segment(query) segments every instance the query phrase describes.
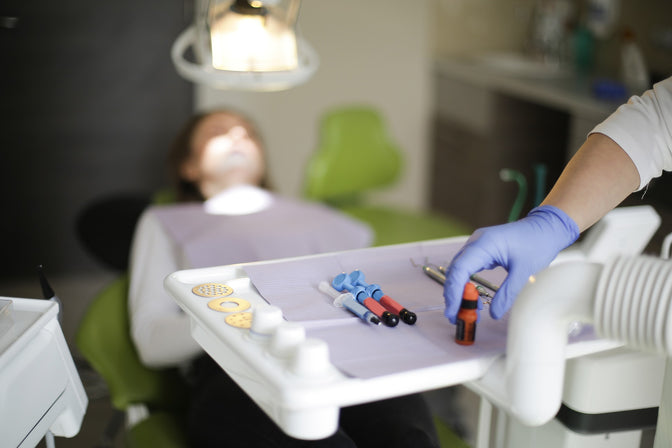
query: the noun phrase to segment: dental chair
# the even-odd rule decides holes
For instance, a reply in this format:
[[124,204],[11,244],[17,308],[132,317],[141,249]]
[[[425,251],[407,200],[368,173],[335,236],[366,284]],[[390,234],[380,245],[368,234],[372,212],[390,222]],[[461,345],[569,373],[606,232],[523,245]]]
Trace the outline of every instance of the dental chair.
[[182,415],[187,398],[186,387],[176,370],[155,370],[142,365],[130,336],[130,326],[127,305],[129,280],[127,270],[131,241],[137,220],[144,209],[151,203],[172,203],[172,193],[168,190],[160,190],[152,196],[137,194],[116,194],[96,200],[83,209],[77,220],[77,234],[84,247],[102,264],[121,274],[93,298],[81,321],[76,336],[76,344],[80,352],[91,366],[102,378],[108,387],[112,406],[118,413],[113,416],[101,438],[101,444],[110,443],[118,430],[120,420],[125,420],[124,441],[127,447],[141,447],[158,446],[172,448],[187,447]]
[[375,108],[367,106],[337,107],[325,113],[321,121],[319,147],[308,162],[305,185],[305,196],[309,199],[327,203],[370,225],[375,233],[374,245],[384,245],[470,234],[472,229],[451,217],[434,213],[423,213],[411,211],[398,207],[376,205],[366,198],[367,193],[393,185],[402,173],[403,165],[401,151],[389,134],[380,113]]
[[141,363],[130,336],[127,306],[128,276],[122,275],[102,291],[89,306],[81,322],[76,335],[76,346],[90,364],[103,378],[109,389],[111,402],[114,408],[124,413],[126,418],[125,443],[129,448],[138,447],[159,446],[165,448],[179,448],[188,447],[183,428],[184,420],[181,416],[186,402],[186,388],[177,372],[173,370],[154,370],[146,367]]

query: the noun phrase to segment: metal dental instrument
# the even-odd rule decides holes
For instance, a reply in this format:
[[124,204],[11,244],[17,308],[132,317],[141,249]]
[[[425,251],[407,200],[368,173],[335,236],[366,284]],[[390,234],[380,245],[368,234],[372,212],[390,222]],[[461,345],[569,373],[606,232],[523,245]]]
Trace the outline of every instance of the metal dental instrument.
[[428,265],[423,265],[422,268],[423,272],[431,278],[433,279],[442,285],[445,283],[446,279],[445,274],[438,270]]
[[446,279],[445,277],[445,273],[440,271],[440,267],[436,267],[428,264],[418,265],[411,257],[410,261],[412,266],[421,268],[425,274],[437,282],[442,285],[444,284]]
[[499,288],[499,287],[493,284],[486,280],[481,277],[475,274],[470,277],[471,281],[472,280],[477,283],[478,283],[486,288],[490,289],[492,291],[497,292]]
[[[481,277],[476,274],[472,274],[469,278],[480,285],[476,285],[478,290],[480,286],[479,294],[489,297],[493,297],[487,291],[483,290],[483,286],[484,287],[489,289],[494,292],[498,291],[499,287],[493,284],[487,280]],[[445,275],[447,268],[444,266],[438,266],[438,270]]]
[[[445,266],[438,266],[430,264],[417,265],[411,258],[411,262],[414,267],[421,267],[421,268],[425,274],[442,285],[446,282],[446,278],[445,274],[447,269]],[[498,287],[484,279],[476,275],[472,275],[469,279],[480,284],[475,285],[480,296],[488,298],[482,302],[489,305],[493,297],[485,288],[490,289],[495,292],[498,290]]]
[[475,285],[477,291],[481,297],[486,297],[487,299],[488,300],[484,299],[483,302],[485,304],[490,304],[490,301],[491,303],[493,297],[483,286],[479,285]]

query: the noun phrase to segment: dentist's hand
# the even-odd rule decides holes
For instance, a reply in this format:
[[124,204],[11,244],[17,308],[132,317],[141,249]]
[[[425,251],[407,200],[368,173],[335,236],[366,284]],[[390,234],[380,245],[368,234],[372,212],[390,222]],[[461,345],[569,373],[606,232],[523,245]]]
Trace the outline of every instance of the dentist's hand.
[[579,237],[579,229],[576,223],[560,209],[548,204],[534,209],[523,219],[505,224],[476,230],[452,261],[447,272],[444,288],[445,307],[445,315],[454,325],[460,305],[464,288],[471,275],[487,269],[491,269],[500,266],[507,270],[508,275],[495,295],[490,306],[490,313],[493,318],[499,319],[508,311],[517,295],[526,283],[529,277],[549,265],[559,252],[574,242]]

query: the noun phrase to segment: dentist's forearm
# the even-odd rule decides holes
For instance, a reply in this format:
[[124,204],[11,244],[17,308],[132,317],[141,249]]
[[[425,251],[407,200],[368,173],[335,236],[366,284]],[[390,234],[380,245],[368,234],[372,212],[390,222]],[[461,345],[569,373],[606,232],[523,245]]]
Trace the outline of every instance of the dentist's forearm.
[[623,149],[607,136],[597,133],[591,134],[565,168],[558,180],[541,205],[554,205],[561,209],[575,221],[581,231],[588,228],[621,202],[630,194],[638,188],[640,180],[638,171],[630,158]]

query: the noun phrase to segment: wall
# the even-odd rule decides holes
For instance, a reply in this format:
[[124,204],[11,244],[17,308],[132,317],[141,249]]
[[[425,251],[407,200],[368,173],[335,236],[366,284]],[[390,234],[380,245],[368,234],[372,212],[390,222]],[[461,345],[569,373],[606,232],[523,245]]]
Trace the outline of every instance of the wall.
[[528,32],[528,25],[534,4],[534,0],[435,0],[434,5],[434,11],[432,15],[434,35],[432,50],[436,56],[468,56],[478,53],[505,51],[516,51],[521,49]]
[[317,131],[321,114],[328,108],[345,104],[367,103],[378,107],[384,115],[391,133],[405,150],[406,167],[404,176],[396,186],[375,196],[381,201],[419,209],[426,205],[427,191],[427,141],[431,88],[431,59],[428,28],[430,1],[374,0],[363,1],[349,0],[334,1],[322,0],[304,0],[301,7],[299,23],[303,35],[319,53],[321,64],[317,74],[307,84],[284,92],[260,93],[217,91],[200,87],[195,94],[197,110],[227,105],[244,111],[256,119],[267,142],[272,181],[277,190],[284,194],[301,195],[305,164],[318,143]]
[[[437,57],[454,56],[471,56],[475,54],[492,52],[523,51],[527,46],[531,28],[530,22],[534,12],[535,0],[435,0],[435,12],[432,16],[434,34],[432,50]],[[619,7],[619,17],[613,33],[609,36],[596,42],[595,72],[601,75],[618,76],[622,30],[627,26],[633,30],[654,78],[672,75],[672,3],[668,0],[615,0]],[[573,0],[574,11],[573,20],[574,24],[586,19],[587,0]]]
[[[76,228],[79,214],[88,206],[106,196],[124,193],[149,195],[164,183],[166,151],[175,131],[190,114],[193,87],[176,74],[169,59],[170,46],[175,35],[185,26],[182,2],[119,0],[98,5],[84,0],[39,3],[10,0],[1,3],[0,16],[18,17],[16,26],[8,28],[0,27],[0,93],[0,127],[2,134],[0,142],[0,208],[4,219],[0,220],[0,245],[4,255],[0,261],[0,279],[24,275],[34,278],[36,265],[43,264],[49,274],[91,272],[101,263],[86,250],[77,236]],[[100,239],[114,240],[115,229],[123,226],[120,213],[109,213],[101,220]],[[163,14],[148,22],[159,6]]]
[[[645,57],[649,68],[653,73],[654,78],[666,77],[672,75],[672,3],[668,0],[621,0],[621,10],[618,27],[618,31],[626,26],[632,29]],[[608,39],[598,43],[598,56],[597,65],[604,71],[608,73],[614,73],[618,71],[618,63],[620,59],[620,33],[615,33]]]
[[[42,263],[48,279],[63,303],[64,333],[70,343],[83,312],[93,297],[117,274],[85,248],[76,231],[79,214],[93,202],[121,193],[148,196],[165,183],[164,177],[166,152],[176,130],[191,114],[193,86],[177,75],[169,59],[170,45],[186,22],[183,2],[119,0],[112,2],[92,2],[85,0],[62,2],[27,2],[19,0],[0,1],[0,16],[18,18],[14,28],[0,24],[0,90],[2,97],[0,104],[0,217],[0,246],[3,256],[0,262],[0,296],[21,297],[42,297],[35,267]],[[116,242],[119,228],[128,224],[120,210],[112,210],[99,218],[99,240]],[[119,247],[130,242],[121,240]]]

